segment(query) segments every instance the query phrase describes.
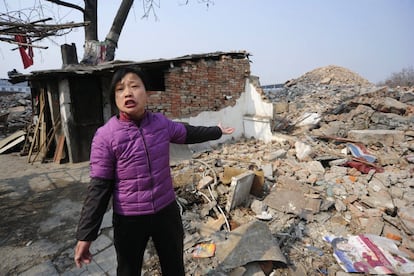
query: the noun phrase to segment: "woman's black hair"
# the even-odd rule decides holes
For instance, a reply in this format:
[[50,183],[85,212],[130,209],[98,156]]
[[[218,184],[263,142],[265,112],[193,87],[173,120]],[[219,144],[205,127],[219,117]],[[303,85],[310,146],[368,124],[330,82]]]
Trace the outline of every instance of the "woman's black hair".
[[146,89],[148,87],[147,83],[147,79],[145,73],[141,69],[134,67],[123,67],[117,70],[116,70],[112,78],[110,86],[110,97],[111,103],[115,106],[116,106],[115,101],[115,91],[116,85],[126,74],[131,73],[136,74],[142,81]]

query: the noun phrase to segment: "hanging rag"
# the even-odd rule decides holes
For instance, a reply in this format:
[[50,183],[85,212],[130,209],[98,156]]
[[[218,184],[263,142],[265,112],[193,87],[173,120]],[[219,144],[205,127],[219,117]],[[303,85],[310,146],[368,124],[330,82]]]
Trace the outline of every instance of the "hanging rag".
[[[24,68],[25,69],[33,65],[33,50],[31,46],[26,46],[19,44],[19,50],[22,60]],[[27,40],[26,37],[25,37],[21,35],[15,35],[15,41],[19,43],[30,44],[30,41]]]

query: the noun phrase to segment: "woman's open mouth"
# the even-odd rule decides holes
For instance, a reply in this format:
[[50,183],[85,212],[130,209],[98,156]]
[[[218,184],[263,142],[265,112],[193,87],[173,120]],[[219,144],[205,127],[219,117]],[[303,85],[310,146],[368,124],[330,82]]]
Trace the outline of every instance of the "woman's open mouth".
[[136,104],[136,102],[132,100],[129,100],[125,101],[125,107],[130,108],[135,106]]

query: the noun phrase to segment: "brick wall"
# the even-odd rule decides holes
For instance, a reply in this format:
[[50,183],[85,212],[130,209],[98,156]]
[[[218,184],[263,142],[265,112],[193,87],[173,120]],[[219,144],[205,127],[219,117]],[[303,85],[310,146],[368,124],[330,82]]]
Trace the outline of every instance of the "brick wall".
[[236,101],[245,90],[245,80],[250,74],[250,65],[248,59],[236,59],[226,56],[221,56],[220,59],[205,59],[186,61],[179,64],[165,72],[165,91],[149,91],[148,108],[155,112],[162,112],[171,119],[195,116],[204,111],[216,111],[226,107],[235,105]]

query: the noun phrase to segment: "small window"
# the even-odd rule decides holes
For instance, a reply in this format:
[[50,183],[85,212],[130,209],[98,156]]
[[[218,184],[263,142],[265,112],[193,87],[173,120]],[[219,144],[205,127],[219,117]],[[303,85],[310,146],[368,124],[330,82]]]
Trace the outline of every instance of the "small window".
[[152,91],[165,91],[165,79],[164,73],[162,69],[146,69],[145,71],[146,77],[147,77],[149,81],[148,85],[147,90]]

